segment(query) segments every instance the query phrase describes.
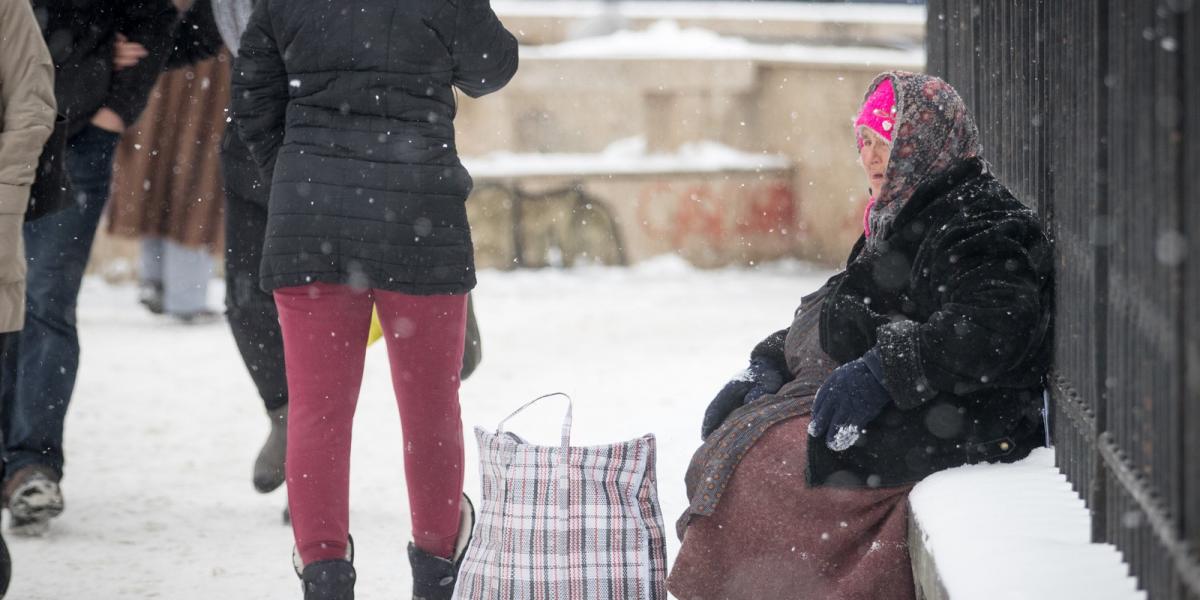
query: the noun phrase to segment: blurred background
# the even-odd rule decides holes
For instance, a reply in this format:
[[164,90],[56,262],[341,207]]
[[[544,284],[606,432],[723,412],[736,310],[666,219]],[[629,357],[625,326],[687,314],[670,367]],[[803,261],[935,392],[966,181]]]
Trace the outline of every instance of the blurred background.
[[[865,89],[876,74],[889,69],[924,70],[925,14],[923,3],[526,0],[497,0],[495,10],[522,43],[520,73],[502,92],[478,101],[459,95],[458,147],[477,184],[469,205],[479,267],[504,269],[585,264],[630,264],[664,254],[676,254],[698,268],[751,264],[792,257],[830,266],[842,259],[858,234],[866,197],[850,124]],[[142,276],[149,270],[140,237],[165,237],[191,248],[221,249],[221,188],[216,160],[230,59],[221,56],[164,76],[153,94],[150,108],[126,136],[118,156],[109,221],[96,245],[91,270],[113,281]]]

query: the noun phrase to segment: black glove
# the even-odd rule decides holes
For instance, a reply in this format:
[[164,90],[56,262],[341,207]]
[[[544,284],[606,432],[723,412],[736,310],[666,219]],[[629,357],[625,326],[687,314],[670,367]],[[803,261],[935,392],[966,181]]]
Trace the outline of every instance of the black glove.
[[784,383],[784,375],[777,366],[768,360],[760,358],[751,359],[749,367],[730,380],[710,403],[705,411],[702,427],[702,439],[706,439],[711,433],[717,429],[734,410],[763,396],[778,391]]
[[881,413],[892,399],[883,385],[883,366],[877,350],[872,349],[863,356],[839,367],[829,376],[818,391],[813,404],[811,421],[807,432],[814,437],[824,436],[828,447],[832,450],[840,452],[852,447],[860,436],[864,427]]

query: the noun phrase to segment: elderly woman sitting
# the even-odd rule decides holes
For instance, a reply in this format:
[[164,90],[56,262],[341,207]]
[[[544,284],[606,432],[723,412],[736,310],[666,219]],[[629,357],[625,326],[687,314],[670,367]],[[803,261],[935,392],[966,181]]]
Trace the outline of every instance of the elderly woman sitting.
[[1051,348],[1052,254],[1036,214],[1015,198],[991,173],[981,156],[976,126],[956,90],[935,76],[889,71],[872,83],[854,129],[872,197],[864,219],[864,233],[849,255],[846,268],[801,302],[791,327],[771,335],[753,350],[749,369],[724,387],[704,414],[704,444],[697,452],[686,476],[691,505],[676,526],[684,543],[670,574],[669,590],[680,599],[907,599],[915,596],[906,541],[907,495],[913,484],[937,470],[980,461],[1015,461],[1041,443],[1040,399]]

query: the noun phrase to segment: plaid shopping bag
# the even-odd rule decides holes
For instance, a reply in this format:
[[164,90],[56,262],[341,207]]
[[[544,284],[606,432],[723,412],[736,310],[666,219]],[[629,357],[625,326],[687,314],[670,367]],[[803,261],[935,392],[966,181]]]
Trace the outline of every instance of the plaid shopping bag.
[[[474,538],[462,564],[454,596],[458,600],[665,600],[666,548],[655,475],[655,438],[651,435],[609,445],[570,447],[572,415],[570,398],[560,393],[533,399],[500,422],[495,433],[475,428],[480,449],[482,496]],[[535,446],[503,428],[505,422],[540,400],[555,396],[566,398],[568,405],[562,428],[560,447]]]

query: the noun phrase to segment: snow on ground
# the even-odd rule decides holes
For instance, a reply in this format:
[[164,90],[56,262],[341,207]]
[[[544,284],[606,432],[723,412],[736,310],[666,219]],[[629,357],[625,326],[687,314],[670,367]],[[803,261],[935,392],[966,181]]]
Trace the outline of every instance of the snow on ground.
[[621,30],[608,35],[584,38],[549,45],[521,47],[521,60],[552,59],[636,59],[653,60],[676,59],[747,60],[769,62],[791,62],[829,64],[879,64],[900,67],[925,68],[926,56],[923,48],[900,50],[864,47],[846,47],[826,45],[778,44],[755,43],[739,37],[725,36],[702,28],[681,28],[675,21],[664,20],[652,24],[648,29],[639,31]]
[[[169,600],[299,598],[298,584],[290,565],[291,532],[281,521],[285,492],[257,495],[250,484],[251,463],[268,430],[265,416],[224,322],[189,327],[145,312],[137,305],[135,288],[88,279],[79,305],[83,363],[67,425],[66,511],[40,540],[6,536],[15,560],[10,598],[29,600],[163,598]],[[796,262],[768,264],[755,269],[695,270],[676,258],[660,258],[634,267],[480,273],[475,303],[483,334],[484,362],[461,391],[468,456],[467,490],[479,497],[473,426],[491,427],[526,400],[557,390],[575,398],[575,445],[599,444],[655,433],[659,443],[659,487],[671,561],[678,549],[672,524],[686,505],[681,479],[697,444],[701,414],[709,399],[744,363],[755,342],[788,324],[799,297],[821,285],[830,273]],[[992,598],[995,588],[990,573],[1003,572],[1011,596],[1031,599],[1076,597],[1143,600],[1113,547],[1088,543],[1088,513],[1044,450],[1019,464],[970,466],[935,474],[918,486],[911,498],[946,586],[955,598]],[[356,426],[352,480],[352,531],[356,540],[360,598],[406,598],[411,591],[405,549],[409,536],[398,418],[393,403],[383,346],[370,348]],[[551,400],[515,419],[509,427],[536,442],[555,445],[563,407]],[[217,283],[210,292],[217,307],[221,291]]]
[[[163,598],[168,600],[299,598],[299,586],[290,564],[291,534],[280,518],[285,499],[283,490],[262,497],[250,486],[251,463],[267,432],[267,421],[225,323],[187,326],[147,314],[136,304],[134,288],[88,279],[79,305],[83,362],[67,423],[66,510],[43,539],[8,537],[16,570],[9,597],[24,600]],[[470,430],[475,424],[491,427],[522,402],[547,392],[564,391],[575,397],[575,444],[606,443],[653,432],[659,438],[659,487],[668,533],[685,505],[682,481],[687,462],[697,445],[701,411],[727,378],[743,367],[752,346],[769,333],[787,325],[800,296],[818,287],[830,273],[797,263],[773,264],[750,270],[699,271],[669,257],[633,267],[481,273],[475,299],[485,347],[483,364],[461,391],[468,452],[467,491],[477,497],[476,448]],[[405,598],[411,592],[405,551],[409,530],[401,460],[401,438],[382,345],[369,350],[355,433],[351,512],[361,598]],[[555,443],[562,407],[551,402],[514,420],[510,428],[540,443]],[[679,549],[673,534],[668,536],[670,559]]]
[[925,542],[949,596],[957,600],[988,600],[997,597],[997,590],[1003,589],[1003,597],[1027,600],[1052,600],[1083,597],[1092,600],[1145,600],[1147,594],[1136,589],[1137,584],[1114,545],[1090,543],[1090,518],[1082,499],[1072,490],[1064,475],[1055,467],[1053,450],[1042,448],[1018,463],[964,466],[934,474],[917,485],[910,496],[913,512],[925,534]]

